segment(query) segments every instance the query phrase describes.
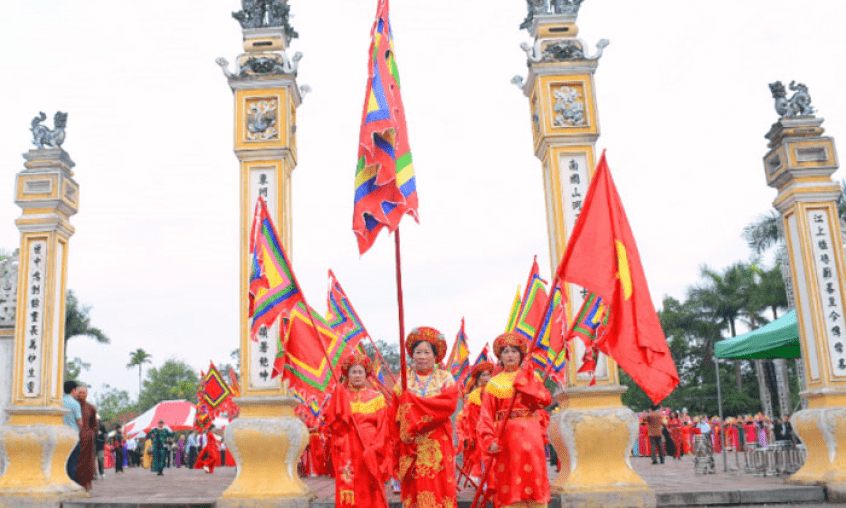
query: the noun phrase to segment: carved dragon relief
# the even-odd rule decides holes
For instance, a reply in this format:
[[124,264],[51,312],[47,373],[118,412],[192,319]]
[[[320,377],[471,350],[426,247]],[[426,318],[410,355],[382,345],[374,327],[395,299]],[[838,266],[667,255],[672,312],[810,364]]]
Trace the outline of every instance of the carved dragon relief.
[[264,141],[274,139],[278,139],[279,133],[276,127],[278,108],[278,99],[262,99],[251,102],[248,106],[246,121],[247,121],[247,139],[251,141]]
[[596,44],[597,51],[592,56],[585,53],[584,49],[586,45],[584,41],[580,39],[550,41],[550,40],[538,39],[533,46],[526,42],[522,43],[520,47],[526,52],[529,63],[545,63],[561,61],[576,61],[580,60],[595,61],[600,59],[605,49],[610,43],[608,39],[602,39]]
[[4,257],[0,257],[0,326],[10,326],[14,325],[16,308],[19,266],[19,250],[16,249],[11,256]]
[[297,75],[299,62],[303,56],[303,52],[296,52],[291,60],[285,53],[267,53],[260,55],[252,55],[246,58],[239,57],[240,64],[236,72],[229,71],[229,62],[224,58],[219,58],[214,61],[221,67],[224,74],[228,79],[240,79],[281,74],[286,75]]

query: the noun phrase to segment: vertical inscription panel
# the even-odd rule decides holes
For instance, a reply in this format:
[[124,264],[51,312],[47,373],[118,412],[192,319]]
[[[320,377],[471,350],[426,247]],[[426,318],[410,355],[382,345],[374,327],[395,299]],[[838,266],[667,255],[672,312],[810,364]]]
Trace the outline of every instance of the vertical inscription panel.
[[846,378],[846,351],[844,347],[846,331],[846,318],[844,314],[843,295],[841,289],[841,283],[836,256],[836,249],[832,242],[841,241],[839,232],[833,238],[828,215],[825,209],[807,209],[806,213],[814,261],[814,267],[821,303],[822,317],[824,332],[824,346],[827,350],[830,361],[830,371],[833,378]]
[[[272,390],[280,387],[279,378],[272,378],[273,366],[279,346],[280,325],[278,320],[269,327],[260,327],[255,340],[249,338],[248,358],[246,363],[249,367],[249,388],[256,390]],[[249,193],[251,206],[253,211],[259,197],[265,198],[269,213],[278,229],[278,188],[277,184],[279,168],[275,165],[257,165],[249,167]]]
[[23,376],[22,385],[22,396],[29,399],[41,397],[43,389],[44,361],[43,339],[44,335],[44,310],[45,296],[48,278],[46,259],[47,255],[47,241],[40,239],[32,239],[27,246],[27,282],[23,295],[25,312],[23,318],[23,328],[22,372]]

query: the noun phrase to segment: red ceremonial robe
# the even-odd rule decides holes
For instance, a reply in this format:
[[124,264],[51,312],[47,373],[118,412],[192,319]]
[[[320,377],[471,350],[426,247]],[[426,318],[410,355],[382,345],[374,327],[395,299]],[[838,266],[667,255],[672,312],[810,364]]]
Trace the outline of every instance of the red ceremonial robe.
[[650,456],[650,442],[648,434],[648,427],[645,423],[641,423],[639,428],[638,435],[638,452],[640,456]]
[[482,474],[481,458],[482,459],[481,449],[478,442],[478,426],[482,400],[483,389],[476,387],[468,396],[464,411],[466,415],[465,419],[466,429],[465,438],[467,442],[465,453],[464,467],[465,473],[474,478],[480,478]]
[[681,428],[681,432],[683,443],[683,450],[685,454],[690,454],[692,451],[692,439],[691,426],[685,423]]
[[219,443],[215,434],[210,429],[206,436],[206,445],[200,452],[194,468],[199,469],[203,469],[204,466],[208,467],[209,473],[213,473],[215,466],[219,464],[221,459],[220,454]]
[[722,439],[721,434],[722,430],[720,424],[712,425],[712,433],[713,449],[715,453],[721,453],[722,449]]
[[[483,398],[479,422],[480,445],[486,452],[495,441],[502,421],[507,421],[501,440],[497,443],[501,451],[488,455],[493,457],[492,465],[494,469],[489,477],[490,487],[495,489],[494,506],[508,506],[521,501],[550,502],[550,485],[546,466],[544,443],[545,429],[538,412],[551,403],[551,396],[538,375],[534,373],[529,359],[529,365],[524,369],[503,372],[493,377],[486,386]],[[516,389],[518,393],[510,417],[506,420],[508,408]],[[491,463],[488,458],[486,464]]]
[[677,417],[669,420],[668,424],[669,432],[675,448],[674,458],[680,458],[683,453],[683,438],[681,422]]
[[392,440],[395,444],[394,453],[395,476],[401,483],[401,496],[404,507],[449,508],[457,506],[453,435],[451,418],[456,409],[459,396],[458,388],[449,372],[437,368],[430,374],[421,374],[408,370],[408,389],[402,393],[400,385],[395,385],[396,396],[393,405]]
[[[389,410],[383,394],[368,388],[358,390],[350,389],[338,384],[326,408],[325,425],[331,435],[331,455],[335,476],[335,506],[340,508],[359,507],[388,508],[383,485],[389,476],[386,464],[388,455],[387,426]],[[355,431],[356,425],[360,434]]]

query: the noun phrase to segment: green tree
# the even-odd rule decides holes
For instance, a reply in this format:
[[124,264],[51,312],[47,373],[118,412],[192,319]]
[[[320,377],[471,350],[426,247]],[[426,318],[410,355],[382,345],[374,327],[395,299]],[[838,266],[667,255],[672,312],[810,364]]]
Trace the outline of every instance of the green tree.
[[103,390],[99,391],[95,397],[95,403],[100,421],[109,429],[115,425],[113,424],[121,421],[120,416],[124,415],[132,411],[134,407],[126,390],[119,390],[105,383]]
[[[721,328],[727,329],[732,337],[736,337],[736,325],[741,316],[750,306],[750,301],[755,290],[754,272],[748,263],[736,262],[719,273],[706,266],[702,267],[701,274],[705,282],[690,289],[688,293],[689,299],[705,313],[713,318],[720,324]],[[742,392],[742,375],[740,361],[735,361],[735,374],[737,391]]]
[[755,221],[749,224],[744,228],[741,236],[746,240],[750,248],[757,254],[761,254],[781,242],[781,237],[778,224],[782,219],[781,213],[771,209],[768,213],[760,215]]
[[81,372],[90,370],[91,364],[84,362],[80,357],[75,357],[74,359],[66,362],[64,376],[65,380],[72,380],[79,381]]
[[91,325],[90,311],[93,308],[89,305],[81,305],[72,290],[68,290],[66,297],[65,341],[65,348],[69,339],[78,336],[87,336],[93,338],[98,342],[108,344],[110,340],[103,331]]
[[[400,366],[399,343],[388,343],[381,339],[373,341],[393,374],[399,374],[400,370]],[[373,344],[368,340],[361,343],[367,355],[372,359],[376,359]]]
[[139,411],[144,412],[163,400],[192,399],[196,396],[199,381],[198,374],[188,365],[181,360],[169,359],[159,368],[154,367],[148,370],[147,378],[143,383],[143,388],[139,397]]
[[151,363],[152,356],[143,349],[139,348],[130,354],[130,360],[126,367],[128,369],[138,366],[139,372],[139,405],[142,388],[142,366],[146,363]]

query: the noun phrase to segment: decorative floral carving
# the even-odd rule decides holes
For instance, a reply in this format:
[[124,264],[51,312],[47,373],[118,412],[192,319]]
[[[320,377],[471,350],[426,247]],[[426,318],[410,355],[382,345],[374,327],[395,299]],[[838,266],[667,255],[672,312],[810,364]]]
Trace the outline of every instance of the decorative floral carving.
[[585,110],[585,106],[582,95],[577,87],[563,86],[558,90],[554,91],[553,95],[556,101],[553,107],[555,115],[553,123],[557,127],[580,126],[586,125]]
[[255,99],[247,102],[247,139],[251,141],[264,141],[279,138],[279,133],[276,127],[278,108],[278,98],[272,98],[270,99]]

